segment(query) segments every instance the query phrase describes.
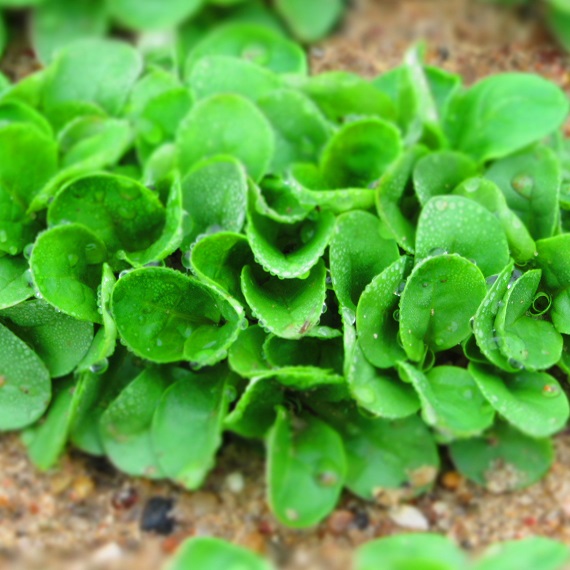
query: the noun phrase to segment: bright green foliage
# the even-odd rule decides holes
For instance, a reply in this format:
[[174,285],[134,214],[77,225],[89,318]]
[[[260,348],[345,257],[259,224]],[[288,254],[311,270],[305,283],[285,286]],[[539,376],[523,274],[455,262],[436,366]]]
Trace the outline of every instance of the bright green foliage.
[[235,546],[220,539],[209,537],[201,537],[188,540],[178,549],[176,554],[168,563],[164,570],[186,570],[193,567],[203,570],[218,570],[222,569],[231,570],[272,570],[272,566],[253,553],[241,547]]
[[355,570],[373,570],[381,565],[386,570],[456,570],[467,567],[467,561],[465,555],[451,542],[442,536],[433,534],[425,534],[411,535],[402,534],[375,540],[359,548],[356,554]]
[[[268,460],[268,502],[280,522],[299,528],[317,524],[333,509],[343,488],[365,499],[411,498],[431,489],[440,465],[439,445],[448,445],[454,467],[482,486],[519,488],[537,481],[553,463],[551,436],[565,427],[570,412],[564,384],[570,369],[570,178],[568,144],[560,130],[569,107],[564,93],[544,79],[524,74],[497,75],[466,89],[458,76],[424,65],[421,46],[407,52],[403,65],[371,81],[343,71],[308,77],[305,52],[288,38],[262,2],[170,2],[158,11],[158,2],[118,1],[104,11],[96,1],[73,4],[66,34],[48,26],[66,11],[67,0],[45,0],[33,30],[47,68],[0,92],[0,370],[0,430],[25,429],[31,459],[44,470],[55,463],[69,442],[87,453],[107,456],[119,468],[133,475],[168,479],[192,490],[203,484],[226,432],[266,444]],[[440,542],[442,557],[432,561],[433,538],[426,536],[418,559],[405,540],[371,546],[357,562],[376,568],[378,555],[397,568],[458,568],[462,557]],[[338,18],[339,2],[328,3],[320,21],[309,14],[320,5],[281,0],[274,6],[297,36],[312,41]],[[199,541],[181,551],[179,564],[225,564],[227,552],[216,543]],[[137,46],[98,37],[111,24],[163,31],[138,37]],[[482,568],[511,559],[509,549]],[[260,568],[261,561],[246,557],[242,564]],[[186,20],[175,36],[166,28]],[[90,26],[84,35],[78,23],[87,17]],[[212,23],[235,14],[220,27]]]
[[291,419],[282,407],[278,412],[276,421],[267,439],[268,451],[268,472],[269,500],[276,517],[285,524],[294,527],[306,527],[314,524],[323,518],[337,502],[343,483],[346,466],[345,454],[341,438],[337,432],[325,423],[309,415]]

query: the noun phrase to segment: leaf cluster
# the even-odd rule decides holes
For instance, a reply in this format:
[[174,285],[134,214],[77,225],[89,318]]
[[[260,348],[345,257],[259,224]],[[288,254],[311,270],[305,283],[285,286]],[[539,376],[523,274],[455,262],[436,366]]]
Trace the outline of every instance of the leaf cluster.
[[[358,548],[354,556],[354,570],[374,570],[378,568],[385,570],[504,570],[512,568],[523,570],[533,570],[538,567],[544,570],[560,570],[566,567],[569,557],[568,548],[562,544],[547,538],[535,537],[495,544],[489,548],[474,561],[470,561],[461,550],[445,537],[433,534],[402,534],[372,541]],[[208,570],[233,567],[245,570],[270,570],[274,566],[253,553],[215,538],[191,538],[184,543],[167,565],[167,570],[182,570],[192,567],[199,567]]]
[[150,60],[131,45],[115,40],[85,39],[61,50],[48,67],[0,93],[0,430],[25,429],[31,458],[41,469],[52,466],[68,441],[88,453],[106,456],[125,473],[172,480],[189,489],[198,488],[213,465],[224,431],[267,444],[268,501],[278,519],[293,527],[315,525],[334,508],[343,487],[366,499],[414,496],[430,488],[439,469],[438,445],[448,445],[454,465],[472,480],[496,489],[498,475],[510,490],[532,484],[548,470],[554,456],[549,436],[564,428],[570,411],[561,382],[569,372],[570,304],[570,252],[567,142],[559,133],[568,112],[568,99],[558,87],[535,75],[512,73],[489,77],[468,88],[458,76],[423,64],[421,49],[410,50],[401,66],[371,81],[340,71],[309,77],[304,51],[282,34],[261,24],[235,21],[213,29],[195,43],[181,63]]
[[79,39],[94,38],[117,35],[136,34],[139,48],[154,59],[165,61],[174,59],[181,61],[189,49],[212,29],[226,21],[239,21],[265,25],[277,31],[288,32],[301,42],[305,43],[317,41],[327,35],[340,19],[345,9],[345,0],[312,0],[308,3],[300,0],[272,0],[269,4],[259,0],[13,0],[0,0],[0,56],[9,42],[12,31],[10,27],[12,13],[25,9],[26,29],[31,44],[39,60],[44,64],[51,62],[59,50]]

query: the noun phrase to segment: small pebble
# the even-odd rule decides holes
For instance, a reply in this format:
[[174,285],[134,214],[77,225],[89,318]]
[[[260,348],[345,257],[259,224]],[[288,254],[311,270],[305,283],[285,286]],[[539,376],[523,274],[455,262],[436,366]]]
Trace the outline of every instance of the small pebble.
[[225,481],[226,486],[232,493],[237,494],[241,493],[243,491],[245,484],[244,478],[241,472],[233,472],[226,476]]
[[401,505],[390,510],[389,513],[391,520],[401,527],[416,530],[429,530],[429,525],[428,521],[422,512],[418,509],[410,505]]
[[80,502],[84,501],[91,495],[95,488],[95,485],[93,479],[85,475],[82,475],[75,479],[72,485],[70,496],[71,500],[75,502]]
[[109,564],[121,559],[123,555],[123,551],[117,543],[113,542],[105,545],[101,547],[93,553],[92,558],[92,563],[98,566],[106,566]]
[[153,532],[163,535],[167,535],[173,532],[175,521],[171,514],[174,504],[174,500],[164,497],[154,497],[149,499],[144,508],[140,522],[140,527],[142,531]]

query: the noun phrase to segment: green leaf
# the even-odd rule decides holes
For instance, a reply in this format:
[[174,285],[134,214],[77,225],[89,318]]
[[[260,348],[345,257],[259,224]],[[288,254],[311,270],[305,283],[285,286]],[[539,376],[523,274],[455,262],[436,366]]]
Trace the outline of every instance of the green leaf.
[[224,55],[210,55],[202,58],[195,63],[187,80],[191,90],[197,101],[216,94],[231,93],[240,95],[253,101],[257,101],[280,87],[282,83],[279,76],[264,67],[246,59]]
[[397,362],[406,358],[406,353],[398,340],[399,318],[398,307],[404,284],[411,269],[411,258],[403,256],[387,268],[368,285],[360,298],[356,313],[356,326],[358,334],[358,342],[367,360],[376,367],[385,369],[393,367]]
[[523,274],[511,284],[498,311],[495,321],[499,347],[501,351],[509,360],[509,364],[515,368],[520,368],[533,371],[549,368],[557,363],[561,356],[563,342],[560,334],[551,323],[539,317],[529,316],[541,278],[541,270],[530,270]]
[[399,370],[404,380],[411,383],[417,392],[422,404],[422,416],[427,424],[435,428],[439,433],[448,438],[463,438],[477,435],[492,425],[495,414],[494,410],[481,393],[471,374],[463,368],[452,366],[436,366],[425,374],[410,364],[403,362],[399,364]]
[[416,146],[405,151],[384,174],[378,184],[376,196],[376,205],[378,213],[381,219],[393,235],[400,247],[409,253],[414,253],[415,231],[419,209],[412,183],[412,175],[416,162],[427,153],[426,147]]
[[439,196],[430,199],[423,207],[417,226],[415,263],[427,258],[434,252],[456,253],[474,262],[486,277],[500,272],[509,260],[509,251],[507,239],[500,223],[495,216],[482,206],[473,201],[461,196]]
[[129,93],[142,68],[142,61],[137,51],[126,43],[115,40],[93,38],[80,40],[60,50],[52,65],[48,68],[46,80],[42,93],[42,100],[44,111],[51,121],[61,125],[77,115],[74,107],[88,103],[100,107],[113,116],[119,115],[123,109]]
[[371,116],[390,120],[394,118],[396,113],[394,105],[388,96],[374,85],[355,74],[342,71],[331,71],[308,77],[291,77],[289,83],[305,92],[314,101],[328,119],[334,122],[342,124],[347,118],[354,118],[354,116]]
[[75,177],[93,173],[102,169],[116,165],[131,145],[132,141],[131,127],[127,121],[96,116],[82,116],[74,119],[64,126],[57,137],[63,155],[61,161],[62,168],[46,183],[32,201],[29,210],[35,212],[46,207],[55,194],[68,182]]
[[32,40],[34,51],[41,63],[48,64],[59,50],[75,41],[91,37],[97,38],[103,36],[106,32],[108,27],[107,12],[105,4],[96,0],[43,0],[40,6],[33,12],[32,23]]
[[261,264],[265,270],[286,279],[296,278],[303,275],[317,264],[329,242],[333,233],[335,220],[334,215],[329,212],[319,212],[315,210],[305,219],[296,223],[278,223],[257,213],[250,198],[250,204],[248,209],[246,234],[250,245],[257,262]]
[[35,216],[26,214],[26,210],[37,192],[56,170],[57,160],[57,148],[54,140],[34,125],[16,121],[0,126],[0,153],[4,158],[0,165],[0,251],[15,255],[22,251],[27,244],[32,242],[40,226]]
[[454,188],[464,180],[477,174],[477,165],[470,157],[458,152],[446,150],[431,153],[421,158],[415,166],[413,173],[414,187],[420,203],[424,207],[428,201],[435,196],[451,193]]
[[243,235],[227,232],[221,232],[201,238],[191,250],[190,262],[193,273],[200,279],[224,291],[239,302],[242,306],[248,307],[241,289],[241,273],[244,266],[253,263],[254,259],[248,241]]
[[301,0],[277,0],[276,5],[276,9],[283,18],[295,36],[301,41],[310,43],[318,40],[324,37],[332,28],[340,18],[344,9],[344,5],[342,0],[313,0],[310,4]]
[[48,370],[38,356],[20,339],[0,323],[0,430],[16,430],[31,424],[42,416],[49,404],[51,395],[51,383]]
[[165,363],[186,359],[198,366],[212,365],[226,357],[229,348],[238,335],[242,310],[211,287],[172,269],[156,267],[135,269],[124,276],[116,283],[112,296],[112,312],[121,338],[134,353],[152,361]]
[[113,256],[110,261],[115,268],[120,266],[116,255],[119,250],[131,251],[135,246],[139,251],[147,248],[158,239],[165,223],[165,212],[156,194],[141,184],[126,177],[108,174],[95,174],[74,180],[61,190],[51,204],[48,211],[48,222],[51,227],[68,221],[80,224],[93,232],[106,246],[109,254]]
[[[570,334],[570,289],[564,289],[557,294],[552,300],[550,316],[555,327],[558,332],[564,334]],[[0,258],[0,268],[2,264],[2,260]]]
[[228,363],[231,369],[241,376],[248,378],[263,375],[274,367],[268,361],[263,348],[268,336],[260,325],[252,325],[241,331],[237,339],[230,348],[228,354]]
[[554,234],[558,223],[558,207],[561,179],[561,168],[556,154],[546,146],[539,145],[533,148],[495,162],[484,175],[495,182],[504,194],[509,208],[516,213],[535,239],[548,238]]
[[569,416],[569,406],[567,398],[557,380],[549,374],[542,372],[521,371],[515,374],[510,374],[481,365],[472,363],[468,366],[470,372],[485,397],[498,413],[523,433],[536,438],[544,437],[554,434],[564,426]]
[[267,68],[276,73],[291,73],[306,74],[307,68],[306,57],[301,47],[274,30],[264,25],[246,22],[232,22],[214,27],[190,52],[184,66],[184,77],[189,78],[193,68],[201,58],[211,55],[222,55],[238,57],[252,62]]
[[537,439],[526,436],[505,423],[499,423],[483,437],[453,442],[450,447],[451,457],[457,469],[465,476],[491,491],[500,493],[520,489],[531,485],[541,479],[549,471],[554,459],[554,452],[552,443],[550,439]]
[[355,120],[344,125],[331,137],[323,151],[321,159],[321,169],[325,180],[331,188],[362,187],[366,188],[371,184],[376,182],[386,170],[388,166],[396,160],[402,151],[402,144],[399,132],[394,125],[378,118],[366,118]]
[[164,570],[186,570],[193,567],[202,570],[218,570],[222,568],[229,570],[272,570],[272,566],[249,550],[226,542],[220,539],[212,537],[196,537],[186,541],[177,549],[176,553],[169,561]]
[[124,26],[135,30],[168,28],[176,26],[184,20],[197,12],[204,3],[204,0],[171,0],[165,3],[160,0],[146,0],[143,4],[135,0],[113,0],[108,7],[111,16]]
[[216,366],[199,375],[187,373],[170,387],[163,395],[159,402],[153,418],[151,437],[153,449],[163,473],[187,489],[196,489],[201,485],[208,472],[214,466],[214,456],[221,443],[222,422],[227,413],[228,403],[235,395],[229,383],[228,373],[222,368]]
[[184,174],[200,160],[216,155],[225,154],[233,156],[242,162],[253,179],[258,181],[267,172],[274,150],[273,134],[267,120],[254,104],[239,95],[233,94],[219,94],[199,101],[182,121],[177,134],[177,144],[179,151],[179,160],[181,169]]
[[416,416],[395,420],[365,417],[350,407],[337,404],[334,409],[328,409],[322,416],[340,432],[344,440],[347,463],[346,487],[358,496],[368,500],[373,499],[381,500],[383,495],[404,486],[408,488],[406,492],[411,496],[420,492],[434,481],[439,465],[439,459],[436,446],[429,431],[421,420]]
[[498,344],[499,339],[496,335],[495,324],[495,320],[503,299],[509,288],[513,274],[513,263],[512,261],[506,265],[498,276],[494,279],[483,300],[480,304],[473,319],[472,326],[473,330],[478,346],[483,354],[491,363],[500,368],[507,371],[512,372],[516,370],[508,361],[508,359],[500,352]]
[[568,561],[570,554],[567,546],[548,538],[542,537],[528,537],[523,539],[510,541],[499,544],[492,545],[476,563],[473,570],[505,570],[515,567],[519,570],[533,570],[539,568],[543,570],[562,570]]
[[401,382],[394,372],[390,370],[379,370],[368,361],[360,345],[356,340],[354,329],[349,325],[345,324],[345,338],[347,334],[346,329],[350,330],[349,334],[353,337],[349,342],[349,346],[345,349],[347,354],[345,360],[347,367],[346,378],[351,395],[361,408],[374,415],[388,419],[397,419],[409,416],[417,412],[420,407],[420,403],[413,389],[409,384]]
[[90,346],[93,339],[93,324],[85,321],[80,321],[61,313],[41,299],[33,299],[6,309],[0,312],[0,317],[5,317],[11,321],[6,325],[31,347],[42,360],[48,369],[52,378],[62,377],[72,372],[85,355]]
[[277,420],[267,437],[268,459],[267,469],[268,485],[268,498],[271,508],[278,520],[294,528],[303,528],[315,525],[334,509],[340,495],[346,469],[346,460],[342,439],[334,429],[315,417],[307,414],[299,417],[291,416],[281,407],[277,415]]
[[224,423],[225,428],[245,438],[256,438],[260,439],[266,437],[267,433],[275,423],[277,406],[282,405],[285,401],[285,387],[279,383],[276,379],[269,376],[260,376],[251,380],[232,411],[226,417]]
[[492,213],[498,220],[505,234],[512,257],[521,265],[534,258],[536,251],[536,246],[528,230],[517,215],[510,209],[502,192],[494,182],[481,178],[469,178],[453,190],[453,194],[475,201]]
[[16,305],[24,301],[33,295],[33,289],[29,280],[28,265],[27,261],[22,257],[14,257],[6,256],[0,258],[0,310]]
[[384,239],[385,230],[376,216],[362,211],[356,211],[343,214],[337,218],[334,232],[330,244],[329,255],[331,276],[334,290],[341,304],[354,311],[361,295],[367,285],[385,269],[399,258],[399,252],[396,242],[392,239]]
[[99,303],[101,310],[102,321],[103,326],[97,331],[92,343],[84,357],[77,366],[76,371],[81,372],[89,370],[96,373],[103,373],[108,365],[108,358],[114,353],[116,344],[117,335],[117,331],[115,323],[110,312],[110,304],[112,291],[116,281],[112,270],[108,264],[104,264],[101,284],[100,289]]
[[524,148],[550,134],[562,125],[568,112],[568,101],[566,95],[554,84],[536,75],[512,72],[493,76],[483,79],[466,91],[456,95],[451,103],[447,116],[447,133],[454,147],[472,156],[480,162],[503,157]]
[[99,313],[96,290],[101,282],[102,264],[106,261],[107,253],[105,246],[90,230],[79,224],[67,224],[52,228],[40,234],[35,243],[30,260],[30,265],[35,285],[40,295],[49,303],[63,312],[77,319],[100,323],[102,318]]
[[118,397],[122,390],[143,371],[144,363],[121,345],[118,345],[112,357],[107,361],[100,361],[86,371],[78,371],[78,380],[75,390],[77,404],[70,432],[70,441],[78,448],[92,455],[101,456],[105,454],[101,438],[99,422],[102,415],[114,399]]
[[182,195],[183,207],[187,214],[183,221],[183,235],[182,248],[186,249],[202,234],[215,233],[219,231],[240,232],[245,220],[248,190],[246,173],[244,168],[239,161],[231,157],[217,156],[212,158],[201,160],[192,167],[182,181]]
[[308,163],[295,163],[289,170],[287,180],[292,191],[296,194],[300,203],[305,206],[313,207],[317,206],[323,210],[328,210],[336,214],[354,210],[371,210],[375,203],[375,191],[371,189],[364,189],[356,188],[331,190],[326,188],[326,184],[317,182],[315,178],[320,179],[320,173],[316,165]]
[[151,438],[151,430],[154,413],[161,397],[176,377],[188,374],[182,371],[170,370],[164,367],[153,367],[145,370],[126,386],[104,411],[99,421],[101,440],[106,454],[116,467],[129,475],[156,478],[164,476],[158,464],[158,458],[153,449]]
[[475,314],[486,293],[485,280],[479,268],[466,259],[455,254],[443,254],[428,258],[416,265],[407,281],[401,297],[400,310],[400,333],[403,346],[409,358],[416,361],[421,360],[424,350],[424,343],[435,352],[445,350],[457,345],[470,334],[470,320]]
[[46,471],[54,466],[65,449],[70,428],[72,423],[77,402],[75,395],[75,385],[73,379],[69,378],[57,382],[54,386],[54,394],[46,415],[41,421],[24,432],[23,437],[30,459],[35,466],[42,471]]
[[467,560],[462,551],[446,537],[439,535],[426,533],[428,534],[400,534],[374,540],[358,548],[355,557],[355,570],[376,570],[380,568],[384,570],[459,570],[467,567]]
[[570,286],[570,233],[565,233],[549,238],[536,241],[537,254],[536,261],[537,265],[542,269],[542,277],[547,287],[554,290],[566,288]]
[[258,105],[269,121],[273,129],[275,140],[275,150],[270,169],[274,173],[285,172],[292,163],[299,162],[317,162],[322,150],[331,134],[331,127],[314,103],[301,92],[291,89],[275,89],[259,98]]
[[117,251],[118,257],[125,260],[135,267],[139,267],[154,263],[160,262],[175,252],[181,244],[183,237],[182,227],[183,221],[183,210],[181,185],[177,176],[170,184],[170,188],[166,205],[165,221],[160,236],[144,250],[129,252],[122,250]]
[[325,286],[326,270],[323,262],[319,261],[310,271],[309,276],[305,279],[280,279],[249,265],[244,267],[241,276],[242,291],[254,315],[258,318],[261,325],[271,332],[283,338],[297,339],[303,336],[319,322],[325,298]]
[[330,338],[319,338],[307,336],[297,340],[284,339],[271,335],[264,343],[263,350],[268,363],[275,368],[296,367],[314,367],[322,373],[331,372],[342,376],[343,358],[342,343],[340,337]]

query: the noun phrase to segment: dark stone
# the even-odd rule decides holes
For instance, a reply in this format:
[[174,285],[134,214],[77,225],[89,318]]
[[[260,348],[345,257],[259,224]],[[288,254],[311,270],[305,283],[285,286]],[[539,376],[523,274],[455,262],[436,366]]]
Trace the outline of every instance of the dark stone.
[[172,533],[174,529],[175,521],[171,514],[174,504],[172,499],[161,497],[152,497],[147,501],[142,514],[140,522],[140,527],[142,531],[153,532],[163,535],[167,535]]

